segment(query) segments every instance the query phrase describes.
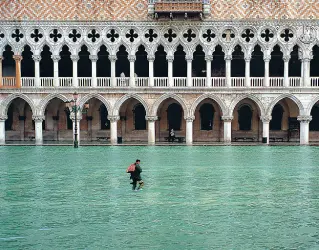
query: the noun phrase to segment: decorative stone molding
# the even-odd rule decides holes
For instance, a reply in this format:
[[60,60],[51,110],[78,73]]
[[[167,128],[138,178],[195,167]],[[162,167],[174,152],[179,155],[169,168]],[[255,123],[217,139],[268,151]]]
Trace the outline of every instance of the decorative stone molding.
[[0,115],[0,121],[4,121],[8,119],[7,115]]
[[79,55],[71,55],[70,57],[72,61],[78,61],[80,59]]
[[89,55],[89,59],[93,62],[97,62],[98,60],[98,56],[96,55]]
[[109,55],[108,57],[111,62],[113,61],[113,62],[117,60],[117,56],[115,55]]
[[192,54],[190,55],[186,55],[185,57],[186,61],[192,61],[193,59],[193,55]]
[[109,114],[108,119],[110,122],[115,122],[119,120],[120,120],[120,116],[110,116]]
[[43,122],[45,120],[45,116],[32,116],[32,119],[36,122]]
[[16,61],[20,61],[21,62],[23,58],[21,55],[13,55],[13,59]]
[[154,122],[158,120],[158,116],[147,116],[144,118],[148,121],[150,121]]
[[224,122],[231,122],[233,120],[233,116],[223,116],[221,117]]
[[173,62],[174,60],[174,55],[167,55],[166,58],[168,62]]
[[212,61],[213,59],[213,55],[205,55],[205,60],[208,61]]
[[231,54],[227,54],[226,56],[226,53],[224,57],[225,61],[228,60],[232,60],[232,55]]
[[272,116],[261,116],[260,119],[263,123],[267,123],[268,121],[268,123],[272,120]]
[[292,58],[291,57],[290,55],[284,55],[283,58],[284,62],[290,62],[288,61]]
[[129,62],[135,62],[136,60],[136,56],[134,55],[128,55],[128,58]]
[[32,55],[33,60],[37,62],[40,62],[41,60],[41,56],[39,55]]
[[60,59],[61,61],[61,59],[60,55],[51,55],[51,57],[54,62],[58,62]]
[[195,116],[185,116],[184,119],[188,122],[193,122],[195,120]]
[[147,55],[148,62],[149,61],[155,61],[155,55]]
[[299,121],[303,123],[308,123],[312,120],[312,116],[310,115],[311,116],[304,115],[300,115],[302,116],[298,116],[297,119]]

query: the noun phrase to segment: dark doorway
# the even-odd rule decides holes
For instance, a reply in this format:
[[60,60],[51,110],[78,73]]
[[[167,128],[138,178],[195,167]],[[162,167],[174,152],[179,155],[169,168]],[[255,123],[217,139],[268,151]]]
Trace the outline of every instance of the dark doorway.
[[301,60],[300,62],[298,54],[299,52],[299,48],[297,45],[293,47],[293,51],[291,53],[291,58],[289,62],[289,76],[292,77],[301,77]]
[[265,70],[264,63],[263,52],[261,51],[261,47],[258,45],[256,45],[253,52],[252,51],[252,56],[250,66],[250,73],[251,77],[264,77],[264,68]]
[[136,54],[135,69],[135,71],[138,77],[148,77],[149,75],[149,67],[147,57],[147,51],[146,53],[145,48],[142,44],[141,47],[140,45]]
[[40,77],[53,77],[53,67],[54,67],[52,58],[51,57],[52,54],[49,47],[46,45],[44,45],[43,50],[41,53],[40,70]]
[[168,127],[170,131],[172,129],[177,130],[181,130],[182,111],[182,107],[178,104],[177,103],[173,103],[168,106],[167,113]]
[[7,116],[7,120],[5,122],[5,130],[8,131],[12,130],[13,120],[13,114],[14,108],[13,110],[13,105],[11,104],[8,109]]
[[73,64],[71,58],[70,59],[71,54],[68,47],[65,44],[62,48],[62,52],[61,50],[60,55],[61,58],[59,62],[59,77],[72,77],[73,73]]
[[271,59],[269,65],[269,73],[270,77],[283,77],[284,75],[284,67],[283,54],[281,51],[279,46],[277,45],[276,45],[273,50],[271,54]]
[[167,77],[168,75],[168,65],[166,57],[166,52],[164,51],[164,47],[161,45],[159,45],[157,50],[155,54],[154,69],[154,77]]
[[206,75],[206,67],[205,54],[203,50],[202,46],[198,45],[196,48],[196,50],[193,54],[192,71],[192,77],[205,77]]
[[92,75],[92,66],[91,61],[89,58],[90,54],[88,50],[87,46],[83,45],[81,48],[81,50],[79,53],[78,70],[78,76],[81,77],[91,77]]
[[213,128],[214,112],[215,112],[214,108],[212,104],[204,103],[200,108],[199,113],[200,111],[201,125],[201,130],[212,130]]
[[14,53],[13,53],[12,49],[8,44],[5,48],[5,52],[4,50],[3,55],[4,61],[3,59],[2,66],[3,72],[2,72],[4,77],[14,77],[16,73],[15,70],[15,62],[13,58]]
[[232,52],[231,69],[231,76],[234,77],[244,77],[245,75],[245,65],[244,54],[242,50],[241,46],[237,45],[235,48],[233,54]]
[[283,114],[284,111],[281,105],[279,104],[278,104],[273,108],[272,115],[272,120],[270,122],[270,130],[277,130],[277,131],[281,130],[282,126],[282,122]]
[[110,123],[108,119],[108,111],[105,105],[103,104],[101,104],[100,107],[99,112],[100,110],[100,129],[103,130],[109,130],[110,128]]
[[174,53],[173,70],[173,76],[176,77],[186,77],[187,75],[187,63],[185,59],[185,53],[182,46],[180,44],[177,48],[176,52]]
[[251,108],[247,105],[244,105],[240,107],[238,111],[238,116],[239,130],[247,131],[251,130],[252,118],[252,112]]
[[72,130],[73,128],[73,122],[70,117],[70,113],[69,109],[66,109],[65,111],[66,119],[67,117],[66,122],[66,129],[68,130]]
[[316,105],[312,108],[311,113],[312,119],[309,125],[310,132],[311,131],[319,131],[319,105]]
[[[119,77],[123,76],[127,77],[131,76],[130,75],[130,64],[128,58],[128,53],[126,50],[125,46],[121,45],[119,48],[119,50],[117,53],[116,70],[116,76]],[[124,73],[124,76],[123,75]]]
[[141,104],[137,104],[134,108],[133,112],[134,116],[134,122],[135,130],[146,130],[146,118],[145,120],[146,112],[144,106]]
[[223,51],[222,52],[222,48],[219,44],[215,47],[215,51],[213,53],[213,60],[211,64],[212,72],[212,76],[215,77],[225,77],[225,61],[224,59],[225,55]]
[[97,70],[97,77],[110,77],[111,75],[111,64],[109,58],[108,59],[109,54],[105,45],[102,45],[99,52],[98,53]]
[[35,75],[35,68],[34,61],[32,57],[33,54],[30,47],[27,44],[24,48],[24,50],[22,53],[22,58],[23,58],[21,62],[21,77],[34,77]]
[[316,44],[313,48],[313,60],[311,60],[310,67],[310,76],[313,77],[319,76],[319,48]]

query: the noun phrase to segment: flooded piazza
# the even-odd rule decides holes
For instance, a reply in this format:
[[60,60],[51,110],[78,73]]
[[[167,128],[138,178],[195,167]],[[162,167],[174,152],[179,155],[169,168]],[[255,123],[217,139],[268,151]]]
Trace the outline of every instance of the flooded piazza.
[[[319,249],[319,163],[317,147],[296,147],[292,146],[280,147],[254,146],[238,147],[221,146],[217,147],[142,146],[84,147],[75,148],[63,146],[22,147],[2,146],[0,153],[0,249],[180,249]],[[144,189],[136,193],[131,190],[129,175],[125,173],[126,168],[137,158],[141,159],[142,177],[145,183]]]

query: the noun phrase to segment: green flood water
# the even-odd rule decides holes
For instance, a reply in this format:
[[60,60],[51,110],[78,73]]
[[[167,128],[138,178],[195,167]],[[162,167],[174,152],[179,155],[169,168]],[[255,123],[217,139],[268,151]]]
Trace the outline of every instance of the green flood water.
[[[0,147],[0,249],[149,249],[170,249],[174,250],[199,249],[319,249],[319,147],[269,147],[265,146],[243,147],[220,146],[214,147],[84,147],[77,149],[59,146],[49,147],[8,147]],[[132,192],[129,178],[125,171],[127,166],[137,158],[141,158],[142,176],[146,185],[142,191]]]

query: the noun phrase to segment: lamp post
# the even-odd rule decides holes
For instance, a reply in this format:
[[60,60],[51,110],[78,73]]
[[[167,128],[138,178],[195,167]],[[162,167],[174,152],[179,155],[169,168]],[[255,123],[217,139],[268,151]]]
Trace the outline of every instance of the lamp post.
[[[78,95],[76,91],[75,93],[74,91],[73,98],[70,103],[68,100],[65,104],[67,109],[69,109],[70,113],[74,113],[74,119],[75,117],[74,124],[74,148],[78,148],[78,133],[77,118],[77,114],[80,110],[81,112],[81,108],[78,104],[77,106]],[[89,107],[89,103],[85,103],[83,109],[82,108],[82,113],[86,113]]]

